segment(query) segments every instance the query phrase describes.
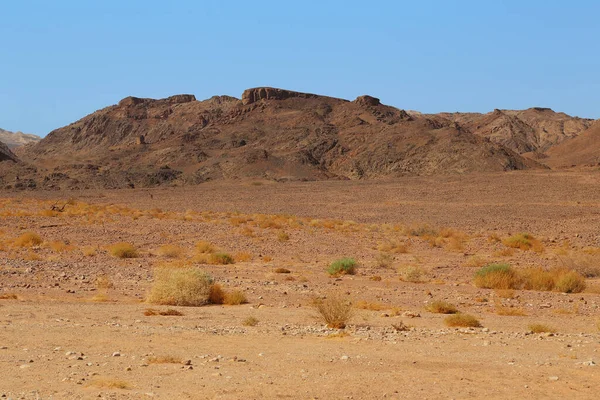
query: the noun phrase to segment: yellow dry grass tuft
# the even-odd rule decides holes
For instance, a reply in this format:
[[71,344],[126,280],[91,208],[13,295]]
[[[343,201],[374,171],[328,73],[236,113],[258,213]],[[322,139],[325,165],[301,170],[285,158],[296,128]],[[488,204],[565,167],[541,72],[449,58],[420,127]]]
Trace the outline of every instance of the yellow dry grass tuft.
[[479,320],[475,316],[468,314],[457,313],[449,316],[444,320],[445,324],[450,327],[480,327],[482,326]]
[[108,248],[110,254],[114,257],[125,259],[128,258],[137,258],[139,254],[136,247],[129,243],[124,242],[120,242],[112,245]]
[[445,314],[455,314],[459,312],[456,307],[450,303],[445,301],[437,300],[430,303],[425,307],[427,311],[434,313]]
[[234,253],[233,259],[234,257],[235,262],[247,262],[252,260],[253,256],[251,253],[247,252],[239,252],[235,254]]
[[160,246],[157,252],[158,255],[167,258],[180,258],[185,254],[185,250],[181,247],[176,245],[169,244],[165,244],[165,245]]
[[554,333],[558,331],[554,328],[550,326],[544,324],[538,323],[533,323],[528,326],[529,330],[533,333]]
[[25,232],[14,240],[13,244],[17,247],[30,247],[39,246],[42,242],[42,238],[37,234],[33,232]]
[[524,251],[532,250],[536,252],[540,253],[544,251],[544,247],[542,243],[532,235],[528,233],[518,233],[503,240],[502,243],[506,246],[510,248],[520,249]]
[[194,267],[171,268],[165,267],[160,267],[154,269],[154,282],[151,288],[147,301],[153,304],[181,306],[200,306],[209,302],[210,288],[213,283],[213,278],[206,273]]
[[230,305],[239,305],[244,304],[248,302],[246,296],[242,291],[238,290],[233,290],[235,291],[227,292],[226,291],[223,303],[223,304]]
[[252,316],[250,316],[243,320],[242,324],[245,326],[249,326],[253,327],[257,325],[258,325],[259,321],[258,319]]
[[354,307],[358,309],[368,310],[373,311],[381,311],[390,308],[380,303],[374,302],[369,302],[364,300],[360,300],[354,304]]

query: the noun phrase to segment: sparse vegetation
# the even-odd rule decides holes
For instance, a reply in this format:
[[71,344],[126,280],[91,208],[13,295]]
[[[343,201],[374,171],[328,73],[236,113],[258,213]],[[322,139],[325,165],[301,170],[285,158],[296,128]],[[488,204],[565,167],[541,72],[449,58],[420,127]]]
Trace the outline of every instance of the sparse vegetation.
[[244,320],[242,323],[244,326],[249,326],[253,327],[257,325],[259,322],[260,321],[256,318],[252,316],[250,316],[245,319]]
[[468,314],[457,313],[446,317],[444,321],[447,326],[452,327],[480,327],[482,326],[479,320],[475,316]]
[[380,253],[376,258],[376,263],[377,267],[387,269],[392,268],[393,264],[394,258],[391,254],[385,253]]
[[18,296],[16,294],[12,293],[4,293],[0,294],[0,300],[17,300],[18,298]]
[[223,265],[234,264],[235,262],[234,258],[230,255],[226,253],[211,253],[209,259],[209,263],[215,265]]
[[278,241],[282,242],[289,241],[290,237],[285,231],[279,231],[277,235]]
[[148,298],[148,302],[154,304],[181,306],[200,306],[209,302],[210,288],[213,283],[213,278],[206,273],[194,267],[177,268],[159,267],[154,270],[154,281]]
[[169,244],[164,245],[160,246],[157,252],[160,256],[167,258],[180,258],[185,252],[185,251],[182,247],[175,245]]
[[125,259],[130,258],[137,258],[139,254],[137,248],[131,244],[124,242],[119,242],[121,243],[116,243],[110,246],[109,247],[109,253],[113,256],[119,258]]
[[533,323],[535,324],[531,324],[528,326],[529,330],[533,333],[555,333],[556,329],[547,325],[538,323]]
[[209,291],[209,303],[214,304],[223,304],[225,300],[225,293],[220,284],[215,283],[210,286]]
[[33,232],[25,232],[13,241],[16,247],[30,247],[39,246],[43,242],[41,237],[37,234]]
[[158,316],[156,315],[165,316],[181,316],[185,315],[183,313],[175,309],[159,310],[151,308],[147,308],[144,312],[145,317],[146,316]]
[[251,261],[253,257],[251,253],[247,252],[238,252],[233,257],[235,262],[246,262]]
[[430,303],[426,305],[426,310],[433,313],[448,314],[454,314],[458,313],[457,308],[453,305],[445,301],[437,300]]
[[492,289],[518,289],[521,285],[521,280],[518,274],[511,268],[509,264],[490,264],[483,267],[475,273],[475,285],[478,287]]
[[545,270],[541,268],[526,268],[518,271],[513,269],[509,264],[490,264],[477,271],[474,278],[475,285],[482,288],[507,290],[510,289],[520,289],[546,291],[557,291],[567,293],[578,293],[584,290],[586,286],[585,279],[575,271],[562,268],[554,268],[549,270]]
[[424,270],[417,266],[406,265],[408,266],[403,266],[398,268],[398,272],[399,274],[400,280],[407,282],[419,283],[424,282],[426,274]]
[[328,327],[338,329],[344,329],[353,314],[352,305],[350,301],[336,294],[331,294],[322,300],[316,301],[316,307],[321,317],[327,325]]
[[543,252],[544,248],[542,243],[537,239],[528,233],[518,233],[503,240],[502,243],[506,246],[510,248],[514,248],[524,250],[522,251],[527,251],[531,249],[539,253]]
[[200,241],[196,244],[195,249],[196,247],[196,252],[202,254],[208,254],[213,253],[217,251],[216,247],[209,242],[205,241]]
[[345,274],[352,275],[356,273],[357,263],[354,258],[343,258],[337,260],[330,264],[327,271],[330,275],[334,276],[345,275]]
[[408,253],[408,247],[407,243],[392,240],[392,241],[385,242],[379,245],[378,248],[379,251],[385,253],[403,254]]
[[354,304],[354,308],[361,309],[373,311],[382,311],[389,307],[387,307],[380,303],[374,302],[369,302],[364,300],[360,300]]
[[239,305],[244,304],[248,302],[246,296],[242,291],[238,290],[233,290],[235,291],[227,292],[225,293],[224,300],[223,304],[230,305]]

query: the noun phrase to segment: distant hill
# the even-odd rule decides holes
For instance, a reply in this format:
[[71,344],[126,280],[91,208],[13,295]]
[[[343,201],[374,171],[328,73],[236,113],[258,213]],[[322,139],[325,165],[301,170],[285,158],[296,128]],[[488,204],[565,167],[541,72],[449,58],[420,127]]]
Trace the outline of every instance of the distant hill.
[[41,137],[31,134],[27,134],[20,132],[11,132],[6,130],[0,129],[0,142],[2,142],[12,149],[23,145],[31,143],[35,143],[41,140]]
[[167,184],[194,184],[216,179],[256,178],[282,180],[347,179],[367,179],[416,175],[457,174],[537,168],[545,168],[538,162],[522,157],[515,150],[480,133],[472,133],[473,118],[444,115],[428,115],[413,113],[381,104],[378,99],[370,96],[361,96],[352,101],[306,93],[265,87],[245,90],[240,99],[227,96],[217,96],[198,102],[193,95],[179,95],[159,100],[130,97],[52,132],[39,142],[19,149],[19,155],[23,161],[35,166],[44,177],[30,176],[43,186],[60,187],[143,187]]
[[585,130],[592,124],[594,120],[573,117],[563,113],[557,113],[550,109],[537,107],[524,110],[495,110],[487,114],[469,113],[442,113],[438,115],[456,122],[473,133],[488,138],[495,143],[501,144],[521,154],[530,152],[537,153],[543,153],[552,147],[578,135]]
[[577,166],[600,166],[600,120],[594,123],[586,130],[576,137],[566,141],[550,149],[547,153],[547,158],[542,161],[553,168],[563,168]]

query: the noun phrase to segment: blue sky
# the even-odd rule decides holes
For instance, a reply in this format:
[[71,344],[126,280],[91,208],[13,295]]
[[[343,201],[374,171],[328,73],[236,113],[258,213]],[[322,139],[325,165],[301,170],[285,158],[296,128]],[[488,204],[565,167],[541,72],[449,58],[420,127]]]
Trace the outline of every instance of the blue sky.
[[388,105],[425,112],[456,111],[488,112],[496,108],[520,109],[540,105],[581,117],[600,118],[600,54],[598,50],[600,1],[483,1],[436,0],[406,1],[255,1],[53,0],[8,0],[0,2],[0,128],[43,135],[130,95],[158,98],[180,93],[193,93],[199,100],[219,93],[239,97],[244,89],[257,86],[271,86],[350,99],[363,94],[374,95]]

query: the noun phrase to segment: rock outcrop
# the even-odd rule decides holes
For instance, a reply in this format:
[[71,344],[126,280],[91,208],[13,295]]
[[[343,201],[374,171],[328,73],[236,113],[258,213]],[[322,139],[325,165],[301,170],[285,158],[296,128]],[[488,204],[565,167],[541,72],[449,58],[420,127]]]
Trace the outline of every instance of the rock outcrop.
[[245,90],[242,95],[242,104],[247,105],[263,100],[283,100],[291,98],[305,98],[303,99],[323,97],[314,94],[304,93],[281,89],[266,87],[261,87],[257,88],[253,88]]

